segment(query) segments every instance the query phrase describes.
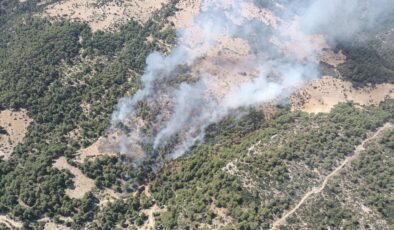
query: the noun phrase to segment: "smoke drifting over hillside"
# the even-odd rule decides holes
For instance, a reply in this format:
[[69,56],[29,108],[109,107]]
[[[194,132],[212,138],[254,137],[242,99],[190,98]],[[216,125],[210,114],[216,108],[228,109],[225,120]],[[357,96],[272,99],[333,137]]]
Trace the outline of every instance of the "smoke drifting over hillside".
[[[153,153],[171,145],[170,157],[175,158],[181,156],[197,141],[203,138],[206,127],[227,115],[239,112],[248,107],[259,105],[289,96],[297,87],[318,76],[319,55],[323,48],[328,48],[326,41],[334,42],[338,39],[348,39],[358,32],[372,27],[381,20],[377,15],[384,15],[394,7],[388,0],[369,1],[357,0],[342,1],[338,0],[320,0],[309,3],[283,5],[277,4],[271,9],[258,8],[253,1],[241,0],[204,0],[200,13],[194,19],[191,26],[178,31],[178,43],[168,56],[155,52],[148,57],[146,70],[141,80],[144,87],[133,96],[121,99],[117,108],[112,117],[112,129],[122,124],[131,131],[123,135],[118,151],[127,154],[134,154],[137,145],[153,145]],[[136,122],[142,118],[144,122]]]

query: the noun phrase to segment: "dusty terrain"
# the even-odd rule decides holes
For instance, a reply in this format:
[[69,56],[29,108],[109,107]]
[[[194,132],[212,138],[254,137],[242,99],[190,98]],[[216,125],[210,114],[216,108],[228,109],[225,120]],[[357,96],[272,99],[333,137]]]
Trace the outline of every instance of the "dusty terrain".
[[27,132],[27,128],[32,120],[28,116],[26,110],[23,109],[18,111],[5,110],[0,112],[0,127],[2,127],[6,130],[7,134],[0,134],[0,157],[3,157],[5,160],[9,158],[15,146],[22,142]]
[[354,88],[350,82],[345,81],[328,76],[323,77],[323,78],[313,81],[299,89],[291,98],[293,110],[301,110],[310,113],[329,112],[337,103],[352,101],[361,105],[375,105],[385,100],[385,99],[394,98],[394,84],[381,84],[379,85],[361,88]]
[[200,12],[201,8],[201,0],[182,0],[184,1],[180,1],[176,6],[178,10],[179,9],[175,14],[175,15],[170,17],[168,20],[169,20],[171,24],[173,24],[175,28],[179,29],[180,28],[185,28],[191,25],[193,21],[194,16],[195,16]]
[[93,0],[65,0],[47,6],[42,16],[45,17],[49,17],[55,19],[62,18],[66,18],[73,21],[87,22],[93,31],[102,30],[110,30],[119,25],[125,23],[129,20],[133,19],[142,23],[146,22],[150,17],[153,12],[161,8],[163,4],[167,3],[169,0],[129,0],[117,1],[115,0],[104,3],[96,3],[99,1]]
[[67,195],[72,198],[80,199],[88,192],[95,188],[95,184],[94,180],[91,179],[84,175],[81,171],[81,170],[73,166],[68,163],[66,158],[65,157],[61,157],[55,161],[53,165],[53,167],[57,168],[57,169],[61,170],[65,169],[70,171],[72,175],[74,175],[73,181],[75,187],[72,189],[67,189],[66,192]]

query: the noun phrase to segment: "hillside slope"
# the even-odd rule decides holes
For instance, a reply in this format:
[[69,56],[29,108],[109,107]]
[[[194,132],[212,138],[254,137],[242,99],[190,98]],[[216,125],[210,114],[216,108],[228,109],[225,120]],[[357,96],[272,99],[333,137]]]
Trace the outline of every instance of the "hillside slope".
[[[0,229],[290,229],[392,229],[394,212],[393,150],[394,94],[393,68],[394,64],[392,40],[394,23],[390,19],[372,32],[358,34],[354,41],[330,45],[319,36],[303,36],[291,33],[295,27],[276,15],[288,1],[257,0],[243,5],[242,17],[254,18],[265,25],[261,31],[271,31],[283,25],[288,29],[286,42],[274,37],[267,47],[261,47],[258,39],[224,37],[192,65],[177,67],[169,84],[175,88],[186,82],[195,82],[201,69],[217,77],[206,80],[211,98],[219,100],[235,86],[253,78],[256,70],[249,69],[249,65],[237,66],[259,56],[252,52],[255,47],[276,49],[278,58],[289,55],[303,64],[316,49],[322,52],[314,59],[319,68],[318,78],[302,86],[289,97],[229,114],[207,126],[203,137],[180,158],[167,159],[176,141],[154,152],[151,143],[142,141],[137,148],[130,148],[122,133],[130,133],[130,128],[123,123],[111,128],[111,119],[120,99],[132,97],[144,85],[141,81],[148,55],[153,52],[168,54],[177,42],[177,31],[187,28],[204,5],[204,1],[194,0],[133,1],[125,0],[28,0],[24,1],[4,0],[0,2],[0,141]],[[148,103],[140,102],[138,115],[132,124],[140,127],[143,134],[154,134],[155,116],[161,111],[172,112],[164,103],[154,110],[149,109]],[[294,45],[301,39],[311,40],[314,46],[311,51]],[[132,154],[122,154],[123,149],[133,150]],[[188,42],[193,45],[195,32]],[[158,97],[161,103],[167,99]]]

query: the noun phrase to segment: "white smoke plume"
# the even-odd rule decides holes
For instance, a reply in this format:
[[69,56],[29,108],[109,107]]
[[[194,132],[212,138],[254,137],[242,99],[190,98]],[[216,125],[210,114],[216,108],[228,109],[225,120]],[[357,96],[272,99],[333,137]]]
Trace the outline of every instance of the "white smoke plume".
[[387,0],[322,0],[280,4],[273,1],[273,9],[265,9],[257,7],[257,3],[251,0],[203,0],[201,12],[194,19],[189,27],[178,30],[178,43],[168,56],[156,52],[149,55],[145,72],[141,79],[143,86],[134,96],[121,99],[116,110],[112,116],[112,127],[118,127],[120,123],[129,128],[129,132],[120,138],[119,151],[133,155],[141,155],[141,145],[147,144],[152,146],[151,153],[171,145],[170,158],[179,157],[204,136],[204,131],[209,125],[218,121],[227,115],[239,112],[246,108],[289,96],[294,90],[306,82],[317,77],[320,51],[328,47],[326,41],[333,42],[338,39],[346,39],[358,32],[372,27],[380,20],[378,16],[386,14],[394,5]]

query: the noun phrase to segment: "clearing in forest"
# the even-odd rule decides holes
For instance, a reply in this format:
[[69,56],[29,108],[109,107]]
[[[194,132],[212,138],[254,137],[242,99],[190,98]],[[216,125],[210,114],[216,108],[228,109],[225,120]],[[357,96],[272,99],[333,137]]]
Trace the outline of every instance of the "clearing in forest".
[[50,5],[46,7],[42,16],[45,17],[49,17],[55,19],[65,18],[74,21],[86,22],[91,27],[93,31],[104,30],[110,30],[119,25],[123,24],[132,19],[144,23],[150,18],[153,12],[160,9],[164,4],[168,3],[168,0],[128,0],[118,1],[116,0],[100,2],[96,0],[64,0]]
[[3,132],[0,132],[0,157],[3,157],[6,161],[10,156],[14,149],[18,144],[22,142],[27,132],[27,129],[32,120],[28,116],[26,110],[22,109],[18,111],[6,110],[0,112],[0,128]]
[[325,113],[330,112],[333,107],[339,103],[352,101],[361,105],[376,105],[385,100],[394,98],[394,84],[381,84],[360,88],[355,88],[351,82],[345,81],[330,76],[326,76],[318,80],[313,81],[299,89],[291,98],[293,110],[301,110],[310,113],[317,113],[321,112]]
[[60,170],[61,170],[65,169],[70,171],[74,176],[73,180],[74,184],[74,188],[72,189],[66,189],[66,193],[69,197],[79,199],[83,198],[84,195],[88,192],[95,188],[95,184],[94,180],[91,179],[84,175],[81,170],[73,166],[68,163],[66,158],[64,157],[60,157],[59,160],[58,158],[52,166]]
[[107,149],[102,145],[105,145],[105,138],[101,138],[103,137],[100,138],[90,146],[86,148],[81,149],[77,152],[76,159],[79,163],[83,163],[86,160],[93,160],[101,156],[116,156],[116,154],[115,153],[111,151],[107,151]]

